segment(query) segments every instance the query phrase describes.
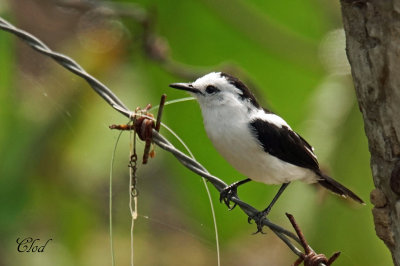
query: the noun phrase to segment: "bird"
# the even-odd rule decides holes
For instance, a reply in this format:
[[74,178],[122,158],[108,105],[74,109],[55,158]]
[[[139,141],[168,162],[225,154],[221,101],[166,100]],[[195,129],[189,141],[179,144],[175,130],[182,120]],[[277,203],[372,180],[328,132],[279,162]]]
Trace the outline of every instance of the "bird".
[[[171,83],[170,87],[188,92],[196,99],[200,106],[206,133],[216,149],[225,159],[230,164],[247,178],[229,185],[221,191],[220,197],[230,209],[230,200],[232,196],[236,195],[238,187],[252,180],[271,185],[281,185],[280,189],[266,209],[248,220],[254,219],[257,223],[270,212],[273,206],[282,193],[292,181],[300,180],[306,183],[317,183],[329,190],[343,197],[348,197],[360,203],[365,204],[363,200],[353,192],[326,174],[322,172],[313,148],[306,140],[293,130],[285,120],[267,108],[263,108],[249,88],[237,78],[224,72],[211,72],[190,83]],[[258,224],[258,233],[262,226]]]

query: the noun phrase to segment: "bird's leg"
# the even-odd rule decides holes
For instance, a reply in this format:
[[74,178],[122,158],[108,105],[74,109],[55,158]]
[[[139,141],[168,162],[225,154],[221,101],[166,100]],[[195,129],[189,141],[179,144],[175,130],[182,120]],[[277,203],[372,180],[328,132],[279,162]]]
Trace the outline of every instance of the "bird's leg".
[[237,187],[248,182],[252,180],[248,178],[247,179],[239,181],[236,182],[224,188],[220,193],[220,202],[224,202],[231,211],[236,205],[236,202],[231,208],[230,204],[230,201],[233,196],[237,195]]
[[276,202],[280,196],[290,183],[289,181],[288,183],[286,183],[282,184],[276,195],[275,195],[273,199],[266,209],[262,211],[262,213],[264,216],[268,215],[268,214],[271,210],[273,206]]
[[274,197],[271,202],[268,206],[267,208],[260,212],[259,212],[252,217],[250,217],[249,216],[248,221],[250,224],[252,219],[253,220],[256,222],[257,226],[257,230],[255,233],[255,234],[260,232],[263,233],[262,228],[263,227],[262,223],[262,219],[268,215],[271,210],[273,206],[276,202],[280,196],[290,183],[290,182],[286,183],[283,183],[277,193]]

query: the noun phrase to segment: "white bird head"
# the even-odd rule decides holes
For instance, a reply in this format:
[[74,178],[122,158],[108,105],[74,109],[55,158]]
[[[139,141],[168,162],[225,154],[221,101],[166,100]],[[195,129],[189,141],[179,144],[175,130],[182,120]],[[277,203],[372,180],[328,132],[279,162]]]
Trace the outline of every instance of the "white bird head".
[[191,83],[174,83],[169,85],[170,87],[187,91],[197,99],[202,109],[204,108],[233,107],[243,106],[247,108],[256,109],[260,108],[260,106],[252,93],[239,79],[222,72],[211,72]]

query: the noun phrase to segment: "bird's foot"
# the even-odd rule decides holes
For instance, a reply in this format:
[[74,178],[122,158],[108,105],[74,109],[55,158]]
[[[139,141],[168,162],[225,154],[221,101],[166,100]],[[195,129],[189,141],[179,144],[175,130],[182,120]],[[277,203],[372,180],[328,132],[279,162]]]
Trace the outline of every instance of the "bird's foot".
[[263,229],[264,224],[263,223],[264,217],[265,219],[269,212],[269,211],[267,208],[266,210],[259,212],[258,211],[255,215],[251,216],[248,217],[248,223],[251,224],[252,222],[252,220],[254,220],[256,225],[257,225],[257,231],[254,233],[252,234],[262,233],[260,234],[265,234],[262,229]]
[[235,202],[232,207],[230,203],[231,202],[231,198],[234,196],[237,196],[237,192],[238,182],[236,182],[224,188],[220,193],[220,202],[224,202],[230,211],[231,210],[235,208],[237,204]]

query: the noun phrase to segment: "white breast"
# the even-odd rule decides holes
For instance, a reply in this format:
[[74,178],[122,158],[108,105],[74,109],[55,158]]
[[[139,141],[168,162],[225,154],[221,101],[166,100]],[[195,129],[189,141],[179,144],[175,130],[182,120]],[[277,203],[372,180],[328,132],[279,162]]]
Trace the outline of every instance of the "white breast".
[[268,184],[280,184],[296,180],[301,180],[309,183],[317,181],[315,173],[308,169],[300,167],[294,165],[283,161],[265,152],[249,126],[249,115],[256,115],[248,112],[247,108],[243,109],[237,108],[221,108],[213,109],[205,108],[202,112],[206,131],[208,136],[220,154],[237,170],[250,179]]

